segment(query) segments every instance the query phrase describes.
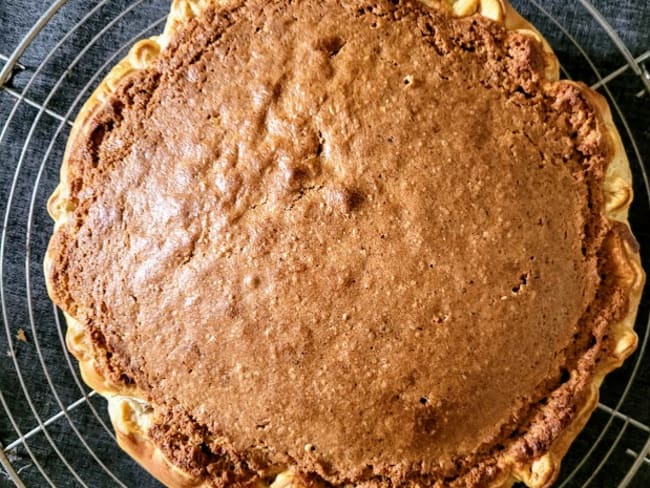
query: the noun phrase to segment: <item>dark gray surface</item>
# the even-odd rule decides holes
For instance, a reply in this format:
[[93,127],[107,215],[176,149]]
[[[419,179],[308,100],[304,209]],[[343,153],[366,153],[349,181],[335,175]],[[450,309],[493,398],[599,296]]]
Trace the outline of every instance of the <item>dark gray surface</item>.
[[[36,412],[44,421],[81,397],[82,392],[67,364],[69,358],[61,343],[62,330],[45,292],[41,268],[43,254],[52,225],[44,210],[46,200],[58,181],[58,169],[69,128],[67,124],[26,104],[0,89],[0,130],[4,130],[0,144],[0,214],[4,217],[15,174],[16,180],[6,228],[2,286],[6,316],[0,324],[0,390],[19,428],[25,433],[38,424],[21,388],[17,364]],[[79,107],[73,99],[87,96],[107,70],[98,70],[106,61],[110,65],[125,54],[131,39],[160,32],[169,0],[145,0],[123,15],[134,2],[109,0],[76,29],[75,25],[98,3],[79,0],[70,0],[43,30],[21,59],[27,70],[15,74],[9,87],[71,120]],[[650,157],[650,97],[636,98],[634,94],[642,88],[639,79],[629,71],[608,85],[632,132],[627,135],[622,121],[614,109],[635,175],[636,200],[630,217],[647,262],[650,239],[648,192],[641,177],[640,164],[631,140],[636,142],[638,153],[648,161]],[[70,418],[84,440],[106,467],[128,486],[159,486],[125,455],[115,449],[113,439],[95,415],[108,425],[104,400],[93,398],[89,403],[70,411]],[[578,3],[557,1],[539,2],[576,39],[603,77],[626,62],[602,29]],[[622,37],[635,57],[650,48],[650,2],[599,0],[594,2]],[[92,458],[66,419],[60,419],[46,429],[63,457],[80,476],[89,487],[113,486],[115,482]],[[531,1],[514,1],[519,10],[539,27],[556,50],[563,65],[571,76],[593,84],[598,78],[568,37]],[[0,55],[8,56],[50,2],[0,0]],[[625,450],[639,451],[650,435],[639,427],[628,426],[607,464],[588,486],[614,488],[634,460]],[[646,425],[650,425],[650,354],[644,354],[637,380],[632,386],[620,410]],[[27,443],[55,486],[81,486],[41,432]],[[604,411],[596,411],[585,432],[579,437],[565,461],[563,477],[582,459],[610,418]],[[590,477],[625,423],[615,419],[603,440],[568,486],[580,486]],[[602,402],[612,407],[618,402],[639,357],[639,351],[625,366],[607,379],[602,392]],[[23,447],[9,452],[27,487],[45,486],[45,480]],[[2,408],[0,407],[0,442],[6,445],[18,436]],[[646,463],[630,486],[650,487],[650,465]],[[637,328],[643,339],[648,318],[648,300],[644,299]],[[19,328],[26,329],[28,344],[13,340]],[[16,362],[6,355],[10,337],[16,352]],[[0,473],[0,486],[11,485]],[[26,268],[26,248],[31,252]],[[90,41],[106,28],[94,43]],[[50,373],[51,386],[44,371]],[[112,27],[105,28],[121,15]],[[154,24],[145,34],[141,31]]]

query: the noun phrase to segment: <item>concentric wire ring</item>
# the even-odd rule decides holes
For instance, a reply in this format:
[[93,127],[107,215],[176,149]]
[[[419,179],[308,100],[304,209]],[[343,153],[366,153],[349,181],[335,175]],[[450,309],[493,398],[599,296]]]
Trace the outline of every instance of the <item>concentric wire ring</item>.
[[[75,470],[50,434],[34,403],[27,388],[25,377],[20,366],[17,362],[5,297],[5,277],[3,264],[7,258],[5,251],[5,244],[9,227],[9,218],[17,184],[26,154],[41,117],[46,113],[48,104],[65,78],[86,53],[102,36],[105,32],[123,19],[126,14],[138,7],[144,0],[139,0],[128,7],[104,26],[78,54],[70,64],[68,68],[58,79],[37,113],[23,144],[7,201],[0,245],[0,298],[9,352],[25,399],[38,425],[34,431],[42,432],[53,450],[74,479],[82,486],[88,486],[79,473]],[[77,436],[89,455],[117,486],[126,486],[104,463],[88,444],[68,413],[68,409],[63,404],[48,371],[38,338],[38,331],[33,312],[30,268],[31,250],[30,246],[34,209],[39,186],[45,165],[57,138],[82,99],[89,94],[89,89],[96,84],[101,73],[125,55],[129,46],[139,39],[152,34],[153,29],[161,29],[166,17],[161,16],[126,42],[126,47],[116,51],[98,69],[74,100],[65,116],[59,117],[61,121],[40,164],[30,200],[29,212],[26,227],[25,260],[26,294],[30,327],[39,362],[52,394],[61,410],[61,416],[65,417],[72,432]],[[54,306],[54,317],[61,346],[71,373],[88,406],[97,420],[110,437],[115,440],[114,434],[88,399],[95,392],[87,393],[65,346],[63,327]],[[45,481],[51,486],[56,486],[34,453],[17,423],[1,391],[0,401],[6,414],[35,467],[41,472]],[[103,6],[109,2],[104,0],[91,9],[74,28],[64,35],[46,56],[25,85],[23,93],[27,92],[43,67],[65,41]],[[12,109],[0,135],[0,144],[4,141],[5,133],[23,100],[21,95]],[[43,290],[37,290],[41,295]]]

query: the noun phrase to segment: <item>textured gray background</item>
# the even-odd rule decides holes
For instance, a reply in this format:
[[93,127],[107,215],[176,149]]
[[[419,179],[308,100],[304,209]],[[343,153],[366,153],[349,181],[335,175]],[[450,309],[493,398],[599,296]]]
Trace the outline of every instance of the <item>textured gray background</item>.
[[[43,208],[58,179],[58,169],[69,127],[55,116],[43,113],[0,88],[0,215],[7,216],[2,264],[3,315],[0,319],[0,391],[17,425],[24,433],[37,425],[35,414],[46,420],[81,397],[82,391],[68,365],[69,358],[61,344],[62,330],[46,295],[41,270],[42,255],[52,225]],[[102,75],[92,81],[99,68],[115,54],[119,60],[134,37],[153,24],[147,35],[159,32],[170,0],[144,0],[106,29],[111,22],[135,4],[124,0],[105,2],[77,28],[73,28],[98,2],[70,0],[35,40],[20,61],[27,69],[16,73],[8,88],[37,104],[45,104],[49,110],[72,120],[78,108],[74,97],[87,96]],[[55,486],[81,486],[82,482],[91,487],[114,486],[116,481],[86,452],[89,446],[106,468],[128,486],[159,486],[126,456],[114,449],[113,439],[101,423],[108,423],[104,402],[97,397],[69,412],[70,420],[60,419],[46,429],[60,453],[56,453],[43,432],[35,435],[27,444]],[[650,238],[648,195],[640,174],[640,163],[631,140],[643,158],[650,159],[650,97],[637,98],[634,94],[642,88],[638,78],[629,71],[609,84],[614,100],[618,103],[633,136],[623,135],[635,176],[636,197],[631,220],[647,261]],[[541,5],[580,43],[603,77],[626,62],[604,32],[578,3],[566,1],[540,1]],[[645,0],[598,0],[594,3],[611,23],[636,57],[650,48],[650,3]],[[570,76],[593,84],[598,78],[571,41],[533,2],[522,0],[513,2],[546,35]],[[0,0],[0,55],[8,56],[50,2]],[[634,460],[625,450],[639,451],[648,438],[648,431],[629,425],[605,467],[597,473],[590,487],[614,487]],[[639,375],[620,410],[650,426],[650,363],[647,353],[641,362]],[[565,459],[563,477],[577,464],[605,426],[609,416],[598,410]],[[588,480],[624,425],[622,420],[615,420],[592,456],[567,486],[580,486]],[[27,487],[46,486],[46,481],[23,446],[8,452]],[[632,360],[605,381],[602,402],[613,407],[626,386],[639,352]],[[5,446],[18,437],[4,409],[0,407],[0,440]],[[630,486],[650,487],[650,466],[647,462]],[[643,337],[648,317],[648,301],[644,298],[637,327]],[[16,342],[14,337],[20,327],[26,331],[29,343]],[[27,403],[18,371],[35,410]],[[12,485],[0,472],[0,486]],[[11,343],[15,351],[15,359],[7,355]],[[80,476],[76,479],[62,459]],[[75,62],[75,58],[87,47],[87,51]],[[624,122],[616,115],[619,128]],[[77,437],[72,426],[81,432]]]

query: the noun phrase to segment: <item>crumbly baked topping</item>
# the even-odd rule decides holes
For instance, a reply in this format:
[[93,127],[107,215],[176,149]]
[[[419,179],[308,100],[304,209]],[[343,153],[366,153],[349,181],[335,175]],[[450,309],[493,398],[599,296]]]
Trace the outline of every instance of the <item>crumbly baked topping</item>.
[[539,41],[478,16],[460,20],[412,1],[241,1],[208,10],[181,29],[153,64],[124,78],[69,150],[65,193],[71,217],[52,236],[48,279],[53,300],[87,329],[101,374],[150,403],[156,415],[148,435],[180,470],[221,487],[269,479],[291,466],[306,483],[393,486],[412,483],[481,487],[502,476],[509,462],[536,460],[569,424],[591,391],[596,364],[611,351],[609,326],[628,312],[627,262],[616,251],[634,240],[626,227],[606,219],[602,188],[612,146],[606,130],[582,86],[567,82],[549,83],[544,76],[544,55]]

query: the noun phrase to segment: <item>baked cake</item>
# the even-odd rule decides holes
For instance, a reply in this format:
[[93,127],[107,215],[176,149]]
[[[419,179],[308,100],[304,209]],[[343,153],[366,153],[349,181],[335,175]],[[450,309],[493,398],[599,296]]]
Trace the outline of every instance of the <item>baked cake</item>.
[[362,486],[507,487],[520,480],[532,487],[548,487],[557,476],[560,460],[597,403],[599,382],[635,349],[634,318],[643,282],[637,246],[625,220],[632,195],[629,167],[605,100],[581,83],[558,80],[558,62],[542,36],[504,1],[326,0],[175,0],[163,35],[137,43],[87,101],[74,124],[61,170],[61,181],[48,206],[56,224],[44,264],[50,295],[68,318],[67,341],[87,383],[106,398],[120,445],[167,486]]

